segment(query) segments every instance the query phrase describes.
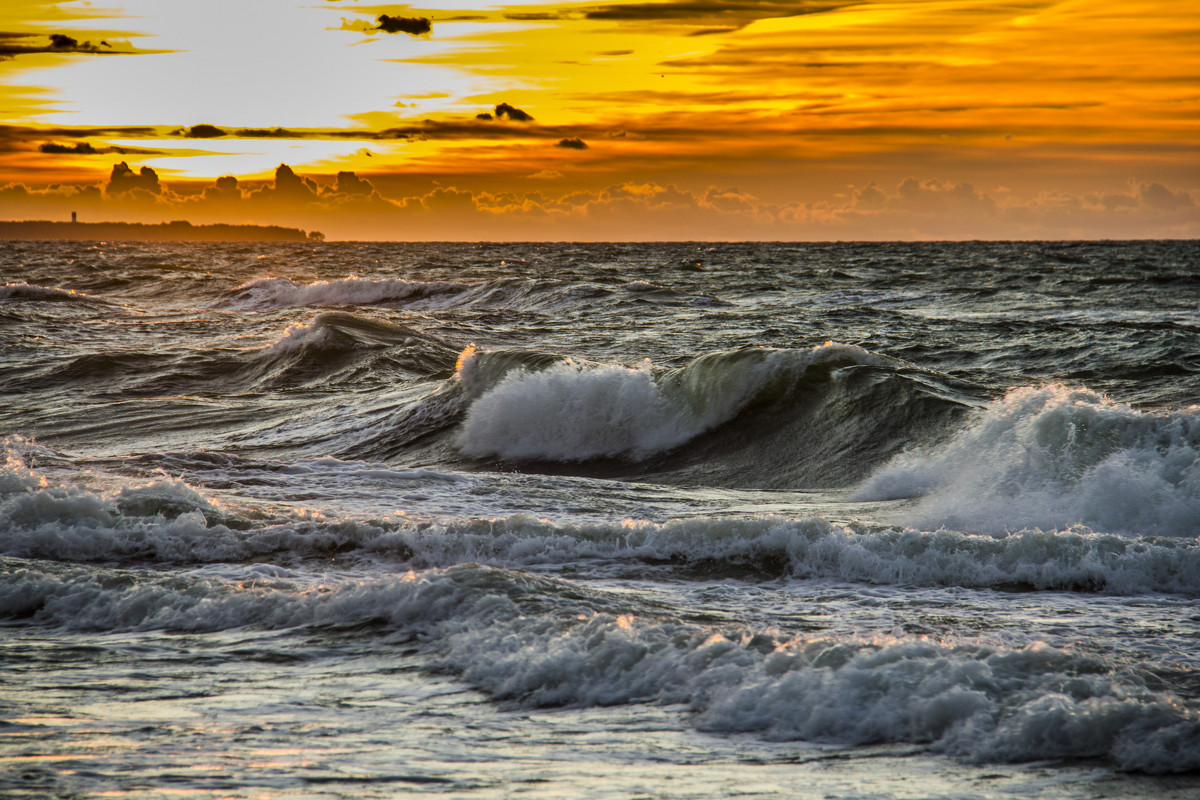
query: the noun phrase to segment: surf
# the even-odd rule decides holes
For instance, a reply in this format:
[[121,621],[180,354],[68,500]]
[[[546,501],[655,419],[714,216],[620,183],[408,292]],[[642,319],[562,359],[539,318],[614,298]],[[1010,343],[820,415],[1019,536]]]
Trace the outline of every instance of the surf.
[[632,365],[592,362],[541,354],[473,352],[461,364],[457,376],[470,401],[454,442],[463,455],[529,468],[672,482],[692,481],[712,486],[802,489],[846,485],[909,442],[938,430],[973,402],[945,378],[862,348],[829,342],[809,349],[752,348],[703,354],[680,368],[659,368],[646,361]]

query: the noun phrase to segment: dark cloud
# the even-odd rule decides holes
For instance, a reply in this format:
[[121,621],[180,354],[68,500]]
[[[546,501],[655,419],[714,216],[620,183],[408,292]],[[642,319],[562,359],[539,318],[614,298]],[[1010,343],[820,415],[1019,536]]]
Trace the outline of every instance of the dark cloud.
[[0,140],[24,140],[49,137],[82,138],[123,137],[129,138],[154,136],[159,133],[156,128],[148,126],[90,127],[72,128],[68,127],[50,128],[41,128],[0,125]]
[[336,177],[335,192],[346,195],[367,196],[371,195],[374,191],[373,185],[368,181],[357,176],[354,172],[346,171],[340,171]]
[[205,188],[202,193],[203,199],[207,201],[231,202],[239,202],[245,198],[240,189],[238,180],[235,176],[227,175],[216,179],[214,186]]
[[379,194],[372,183],[350,171],[338,172],[332,183],[320,183],[312,178],[300,175],[289,165],[282,163],[276,168],[273,181],[266,183],[256,182],[247,187],[232,175],[223,175],[198,192],[194,188],[181,192],[160,183],[156,171],[146,166],[137,171],[122,162],[114,165],[104,194],[109,200],[124,199],[136,205],[152,200],[156,207],[172,206],[181,211],[206,208],[226,213],[236,208],[240,214],[279,210],[322,209],[326,210],[352,205],[358,209],[394,206]]
[[760,19],[797,16],[825,12],[853,4],[854,0],[667,0],[659,2],[652,1],[567,8],[557,11],[508,12],[503,18],[515,21],[539,21],[576,19],[581,18],[622,22],[658,22],[676,25],[690,25],[703,26],[701,30],[694,31],[692,35],[733,31]]
[[332,184],[320,183],[312,178],[297,174],[290,165],[282,163],[276,168],[273,183],[258,186],[249,190],[243,189],[234,176],[225,176],[217,180],[215,185],[205,189],[202,196],[206,200],[220,201],[227,208],[235,205],[246,211],[284,208],[296,211],[303,209],[316,213],[351,205],[359,209],[376,208],[382,205],[391,208],[395,207],[378,193],[372,183],[350,171],[338,171]]
[[56,139],[75,140],[89,138],[107,138],[111,137],[134,138],[156,135],[155,128],[145,127],[101,128],[46,128],[9,125],[0,125],[0,153],[28,153],[32,151],[59,155],[64,154],[87,155],[106,153],[149,155],[159,154],[157,150],[127,147],[114,147],[100,148],[85,142],[67,143],[52,141]]
[[230,131],[209,124],[200,124],[187,129],[176,129],[170,134],[190,138],[213,138],[227,136],[243,138],[331,139],[384,139],[397,138],[396,134],[385,131],[364,131],[349,129],[316,129],[298,130],[279,127],[268,129],[255,129],[243,128]]
[[1171,191],[1161,184],[1155,182],[1140,188],[1140,198],[1146,205],[1159,210],[1172,211],[1182,208],[1194,207],[1195,203],[1191,196],[1186,192],[1181,190],[1176,192]]
[[394,17],[384,14],[377,18],[377,29],[390,34],[405,33],[416,36],[430,33],[432,28],[430,19],[421,17]]
[[503,15],[505,19],[515,21],[546,21],[559,20],[568,18],[567,12],[511,12]]
[[245,138],[300,138],[303,136],[298,132],[287,129],[277,127],[273,129],[239,129],[234,132],[234,136]]
[[501,103],[495,106],[494,113],[497,118],[507,117],[509,120],[522,122],[531,121],[534,119],[530,114],[507,103]]
[[142,166],[137,174],[124,161],[113,166],[109,182],[106,187],[106,193],[110,195],[120,194],[136,190],[141,190],[157,195],[163,192],[157,175],[151,167]]
[[118,147],[106,147],[98,148],[87,142],[80,142],[72,145],[47,142],[39,145],[38,150],[43,153],[52,154],[97,155],[109,154],[132,155],[160,155],[162,151],[144,148]]
[[228,132],[210,124],[199,124],[191,127],[182,132],[182,135],[188,138],[214,138],[226,136]]
[[63,33],[36,34],[13,32],[0,32],[0,59],[11,58],[18,55],[41,53],[117,54],[128,54],[147,51],[136,51],[126,42],[120,42],[115,46],[103,40],[97,45],[89,41],[80,41],[74,37]]
[[624,21],[642,21],[651,20],[678,21],[696,24],[736,24],[740,27],[756,19],[796,16],[823,12],[851,4],[843,0],[817,0],[811,3],[804,0],[678,0],[674,2],[644,2],[593,7],[584,11],[584,16],[589,19]]
[[588,145],[580,138],[575,137],[562,139],[554,146],[562,148],[581,150],[588,149]]
[[887,195],[877,186],[876,182],[872,181],[856,190],[853,195],[853,205],[856,209],[868,211],[881,211],[887,204]]
[[891,207],[911,213],[936,214],[966,214],[975,211],[994,211],[995,201],[990,197],[979,192],[969,183],[940,182],[935,180],[920,181],[910,177],[902,181],[897,188],[898,197],[888,201]]
[[[0,125],[0,152],[18,152],[34,150],[45,143],[45,153],[91,154],[85,148],[77,150],[72,140],[117,138],[130,139],[157,139],[166,136],[206,138],[205,132],[222,131],[225,136],[251,139],[270,138],[396,142],[421,140],[510,139],[547,139],[553,143],[565,138],[577,137],[587,139],[625,136],[624,131],[616,135],[606,127],[572,126],[545,126],[534,123],[532,115],[503,102],[496,109],[499,117],[520,121],[521,125],[494,124],[497,115],[487,113],[464,118],[414,120],[404,125],[382,129],[325,128],[299,129],[240,129],[199,126],[169,130],[143,126],[103,128],[42,128]],[[128,147],[95,147],[95,152],[141,155],[158,155],[160,150]],[[692,131],[691,127],[677,130],[664,128],[654,131],[657,136],[675,137]],[[67,139],[65,143],[52,143],[56,139]],[[641,135],[632,131],[628,135],[632,137]]]
[[278,127],[271,129],[236,129],[231,135],[243,138],[276,138],[299,139],[344,139],[387,140],[401,138],[408,138],[408,133],[393,129],[378,131],[346,129],[308,129],[300,130]]
[[316,182],[311,179],[298,176],[290,166],[282,163],[276,168],[274,190],[278,194],[295,199],[301,199],[316,195],[318,188]]
[[44,153],[57,154],[77,154],[90,155],[102,153],[91,144],[86,142],[80,142],[73,145],[65,145],[53,143],[45,143],[39,146],[39,151]]

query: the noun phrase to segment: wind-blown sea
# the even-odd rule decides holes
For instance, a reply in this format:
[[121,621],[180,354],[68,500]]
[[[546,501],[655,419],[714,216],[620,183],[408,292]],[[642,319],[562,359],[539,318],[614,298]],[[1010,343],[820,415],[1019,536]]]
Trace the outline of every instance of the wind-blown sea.
[[0,779],[3,797],[451,797],[1194,798],[1200,795],[1200,254],[1195,241],[875,244],[0,244]]

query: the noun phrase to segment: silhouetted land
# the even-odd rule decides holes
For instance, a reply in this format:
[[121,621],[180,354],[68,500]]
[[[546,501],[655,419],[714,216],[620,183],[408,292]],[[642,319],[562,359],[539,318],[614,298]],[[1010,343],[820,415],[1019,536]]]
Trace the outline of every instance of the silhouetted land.
[[235,225],[225,224],[193,225],[189,222],[180,220],[167,223],[154,224],[111,222],[0,221],[0,240],[63,240],[86,241],[323,241],[323,235],[315,231],[307,234],[304,230],[277,226]]

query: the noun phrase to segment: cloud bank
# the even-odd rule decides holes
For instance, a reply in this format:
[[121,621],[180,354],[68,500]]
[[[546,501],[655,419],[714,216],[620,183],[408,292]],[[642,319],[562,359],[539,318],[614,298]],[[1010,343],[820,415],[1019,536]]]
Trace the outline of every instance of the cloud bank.
[[330,239],[521,240],[800,240],[1200,238],[1200,197],[1160,182],[1133,182],[1110,191],[1075,194],[1044,192],[1031,198],[1013,199],[1004,192],[986,192],[964,182],[909,178],[889,187],[871,181],[817,202],[770,202],[732,186],[686,188],[671,184],[627,182],[583,190],[547,191],[561,180],[561,174],[549,169],[528,176],[527,188],[490,191],[441,185],[382,192],[371,177],[344,170],[331,176],[306,176],[281,163],[271,181],[245,181],[226,175],[209,184],[168,185],[152,168],[119,162],[103,185],[58,185],[36,188],[14,183],[0,189],[0,217],[12,219],[62,219],[77,210],[88,221],[123,219],[152,222],[183,218],[198,223],[214,222],[276,224],[324,231]]

